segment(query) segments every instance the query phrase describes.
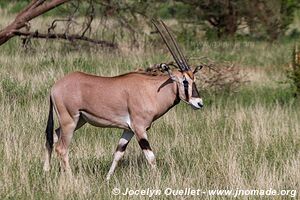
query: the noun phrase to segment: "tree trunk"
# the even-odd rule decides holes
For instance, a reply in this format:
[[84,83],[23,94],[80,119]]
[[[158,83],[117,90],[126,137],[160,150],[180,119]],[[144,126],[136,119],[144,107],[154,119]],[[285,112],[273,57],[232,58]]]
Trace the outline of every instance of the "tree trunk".
[[225,37],[233,37],[235,34],[238,28],[238,14],[237,10],[231,1],[230,0],[226,2],[226,7],[224,7],[224,14],[220,16],[219,20],[220,22],[218,29],[218,37],[220,38]]

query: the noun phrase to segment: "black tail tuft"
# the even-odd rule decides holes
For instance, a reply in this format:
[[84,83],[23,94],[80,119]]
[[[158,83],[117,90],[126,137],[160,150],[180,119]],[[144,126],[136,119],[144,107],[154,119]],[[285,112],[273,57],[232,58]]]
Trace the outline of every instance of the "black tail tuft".
[[49,147],[53,148],[54,139],[53,138],[54,123],[53,116],[53,103],[51,97],[50,98],[50,106],[48,118],[47,127],[45,133],[46,131],[46,140],[49,146]]

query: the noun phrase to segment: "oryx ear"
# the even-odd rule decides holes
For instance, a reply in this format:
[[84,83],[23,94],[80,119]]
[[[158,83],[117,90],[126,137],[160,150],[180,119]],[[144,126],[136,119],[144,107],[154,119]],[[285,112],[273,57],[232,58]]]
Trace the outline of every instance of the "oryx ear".
[[167,64],[163,63],[161,64],[160,65],[160,66],[162,70],[167,72],[170,78],[174,81],[179,82],[178,78],[174,75],[173,75],[172,71],[171,71],[169,66]]
[[197,73],[197,72],[203,68],[203,66],[201,65],[199,66],[198,66],[194,69],[193,74]]

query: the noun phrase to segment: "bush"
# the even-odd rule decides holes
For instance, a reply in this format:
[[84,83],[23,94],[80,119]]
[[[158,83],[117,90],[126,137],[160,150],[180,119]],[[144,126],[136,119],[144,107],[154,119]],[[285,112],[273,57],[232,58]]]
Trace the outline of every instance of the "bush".
[[293,54],[292,69],[288,72],[288,76],[292,82],[295,88],[295,96],[299,96],[300,92],[300,52],[297,45],[294,48]]
[[201,79],[200,77],[202,90],[207,90],[211,91],[215,93],[223,92],[224,93],[230,94],[238,91],[239,88],[247,82],[247,78],[246,74],[242,74],[240,68],[230,63],[218,63],[220,64],[208,65],[202,70],[201,71]]

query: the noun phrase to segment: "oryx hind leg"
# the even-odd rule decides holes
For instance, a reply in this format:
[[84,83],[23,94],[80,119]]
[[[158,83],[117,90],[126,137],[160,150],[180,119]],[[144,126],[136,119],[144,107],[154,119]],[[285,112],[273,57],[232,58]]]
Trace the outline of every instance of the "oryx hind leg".
[[43,168],[44,171],[49,171],[51,167],[50,168],[50,163],[52,155],[53,147],[51,147],[49,143],[46,140],[45,146],[45,150],[44,157],[45,157]]
[[60,127],[56,129],[55,132],[53,139],[54,137],[54,144],[57,143],[60,136]]
[[111,175],[113,174],[116,167],[119,161],[123,156],[125,152],[127,146],[134,134],[133,132],[128,130],[124,130],[124,131],[120,139],[116,150],[114,154],[114,158],[111,166],[106,178],[107,181],[110,180]]
[[[57,143],[59,138],[60,138],[61,127],[60,129],[60,127],[55,130],[54,139],[54,143]],[[86,121],[81,117],[80,117],[75,129],[75,131],[77,130],[85,124],[86,124]]]
[[50,162],[52,154],[53,148],[53,129],[54,125],[53,114],[53,102],[50,96],[49,116],[48,114],[47,127],[45,132],[46,134],[45,152],[45,157],[43,169],[45,170],[43,171],[49,171],[50,169]]
[[[45,155],[44,168],[43,166],[44,171],[49,171],[50,169],[50,163],[52,155],[53,147],[52,145],[51,147],[47,140],[46,142],[45,145]],[[57,143],[60,136],[61,129],[60,127],[56,129],[54,134],[53,135],[53,144],[56,144]]]
[[70,144],[73,134],[77,127],[77,123],[78,123],[80,117],[79,114],[74,117],[72,117],[67,114],[64,114],[66,115],[61,116],[59,121],[60,125],[60,126],[57,133],[59,137],[55,149],[61,161],[61,167],[63,170],[67,172],[71,172],[68,155],[68,148]]

